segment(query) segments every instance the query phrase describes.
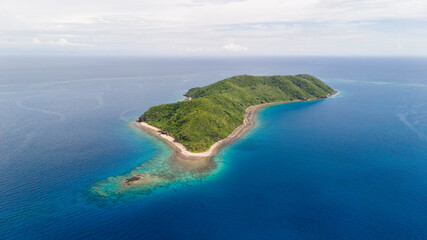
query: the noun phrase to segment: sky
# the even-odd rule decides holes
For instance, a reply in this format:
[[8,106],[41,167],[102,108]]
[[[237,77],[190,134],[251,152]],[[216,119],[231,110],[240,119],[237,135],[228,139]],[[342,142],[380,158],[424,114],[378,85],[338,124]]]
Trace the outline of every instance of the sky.
[[238,0],[0,0],[0,54],[51,54],[104,55],[177,56],[243,56],[249,55],[284,56],[324,55],[389,56],[427,56],[427,0]]

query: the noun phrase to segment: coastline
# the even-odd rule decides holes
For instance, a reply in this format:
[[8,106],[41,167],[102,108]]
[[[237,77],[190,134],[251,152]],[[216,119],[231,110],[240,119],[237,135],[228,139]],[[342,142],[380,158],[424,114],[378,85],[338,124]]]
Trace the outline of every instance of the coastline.
[[134,122],[133,124],[137,127],[161,140],[169,146],[173,148],[175,152],[180,158],[187,159],[209,158],[213,156],[223,147],[241,138],[250,130],[256,126],[256,119],[258,115],[258,111],[262,108],[269,106],[294,102],[314,101],[330,97],[338,93],[336,90],[334,93],[330,94],[325,97],[321,98],[315,98],[302,100],[282,101],[280,102],[264,103],[248,107],[244,115],[243,124],[239,126],[227,137],[213,144],[208,151],[203,152],[199,153],[193,153],[188,151],[182,144],[178,142],[172,137],[164,133],[158,128],[148,124],[145,122]]
[[[324,99],[339,93],[336,91],[324,97],[300,100],[285,101],[259,104],[248,107],[244,115],[243,124],[238,127],[227,137],[213,144],[207,152],[195,153],[190,152],[180,143],[170,136],[164,133],[160,129],[143,122],[132,122],[131,125],[145,132],[146,133],[156,137],[174,150],[174,152],[170,158],[169,163],[187,171],[195,173],[205,173],[215,169],[215,165],[212,159],[219,150],[223,147],[243,137],[248,132],[256,126],[256,118],[257,120],[259,110],[265,107],[275,105],[296,102],[314,101]],[[148,186],[159,186],[168,181],[159,175],[154,173],[149,174],[145,173],[141,173],[133,175],[129,178],[124,180],[122,183],[125,187],[134,185],[135,186],[147,185]]]

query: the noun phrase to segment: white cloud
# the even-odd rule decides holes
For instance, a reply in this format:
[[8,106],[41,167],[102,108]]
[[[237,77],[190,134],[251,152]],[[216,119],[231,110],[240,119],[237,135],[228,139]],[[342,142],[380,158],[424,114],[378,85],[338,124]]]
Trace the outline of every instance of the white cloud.
[[40,38],[33,38],[32,43],[35,44],[41,44],[42,42],[38,39]]
[[62,38],[56,41],[51,41],[53,40],[46,42],[51,45],[64,46],[86,46],[86,44],[80,44],[71,42],[64,38]]
[[248,48],[247,47],[236,44],[233,42],[231,42],[223,46],[223,49],[227,51],[236,52],[243,52],[248,51]]
[[[227,54],[227,52],[259,54],[294,54],[370,54],[375,55],[401,53],[427,55],[427,28],[427,0],[417,0],[394,1],[386,0],[276,0],[163,0],[149,1],[127,0],[118,1],[114,0],[40,0],[36,1],[20,0],[0,0],[0,51],[11,47],[10,42],[14,43],[13,48],[26,50],[31,47],[45,51],[80,51],[87,53],[93,51],[114,53],[157,54]],[[239,42],[229,41],[224,45],[217,44],[230,37],[235,37]],[[395,41],[401,44],[400,49],[385,46],[394,46]]]

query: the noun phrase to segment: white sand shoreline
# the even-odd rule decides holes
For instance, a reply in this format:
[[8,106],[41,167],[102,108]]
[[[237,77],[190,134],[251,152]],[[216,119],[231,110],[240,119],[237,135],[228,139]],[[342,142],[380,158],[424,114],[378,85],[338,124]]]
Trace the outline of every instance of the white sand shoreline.
[[[170,159],[170,164],[175,164],[185,168],[189,171],[194,172],[202,172],[211,171],[215,166],[213,164],[212,157],[224,146],[242,137],[251,129],[256,126],[256,120],[258,111],[262,108],[273,105],[293,102],[310,101],[322,99],[323,98],[313,98],[315,99],[310,99],[278,102],[261,104],[248,107],[244,116],[243,124],[238,127],[227,137],[213,144],[208,151],[200,153],[194,153],[190,152],[180,143],[170,136],[164,133],[160,129],[143,122],[134,122],[133,125],[154,136],[161,140],[175,150],[175,152]],[[123,185],[127,187],[134,185],[159,185],[166,181],[163,177],[156,174],[147,174],[143,173],[134,175],[130,178],[124,180]],[[330,97],[338,92],[335,92],[326,97]]]
[[222,140],[221,140],[217,142],[213,145],[211,147],[208,151],[199,153],[193,153],[188,151],[185,147],[185,146],[178,142],[172,137],[164,133],[162,133],[162,130],[158,128],[148,124],[145,122],[138,122],[142,128],[152,130],[150,131],[155,131],[156,135],[158,137],[171,143],[177,148],[179,149],[180,153],[184,155],[185,156],[206,157],[211,155],[213,151]]
[[[197,153],[189,152],[185,147],[185,146],[178,142],[172,137],[162,132],[162,130],[158,128],[148,124],[145,122],[137,122],[138,126],[143,129],[154,135],[172,147],[180,154],[185,158],[204,158],[211,157],[216,154],[221,147],[227,144],[240,138],[256,125],[256,119],[258,110],[264,107],[274,105],[295,102],[308,101],[319,100],[324,98],[312,98],[314,99],[297,100],[291,101],[287,101],[268,103],[259,104],[248,107],[244,116],[243,124],[238,127],[227,137],[213,144],[208,151]],[[338,92],[334,92],[326,97],[330,97]]]

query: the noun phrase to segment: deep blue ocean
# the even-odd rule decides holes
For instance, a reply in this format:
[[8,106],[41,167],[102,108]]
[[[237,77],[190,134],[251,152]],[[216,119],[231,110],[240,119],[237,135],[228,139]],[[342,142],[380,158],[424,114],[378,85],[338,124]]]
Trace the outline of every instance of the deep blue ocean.
[[[0,239],[292,239],[427,239],[427,58],[297,57],[279,58],[158,58],[119,57],[0,57]],[[260,113],[257,127],[242,139],[226,147],[214,159],[214,170],[202,177],[180,181],[149,191],[135,191],[104,196],[93,190],[102,185],[107,189],[117,176],[124,176],[150,161],[155,168],[162,168],[171,151],[161,142],[128,125],[151,106],[183,100],[181,95],[189,88],[206,85],[238,74],[268,75],[307,73],[319,78],[340,92],[335,97],[319,101],[278,105],[263,109]]]

